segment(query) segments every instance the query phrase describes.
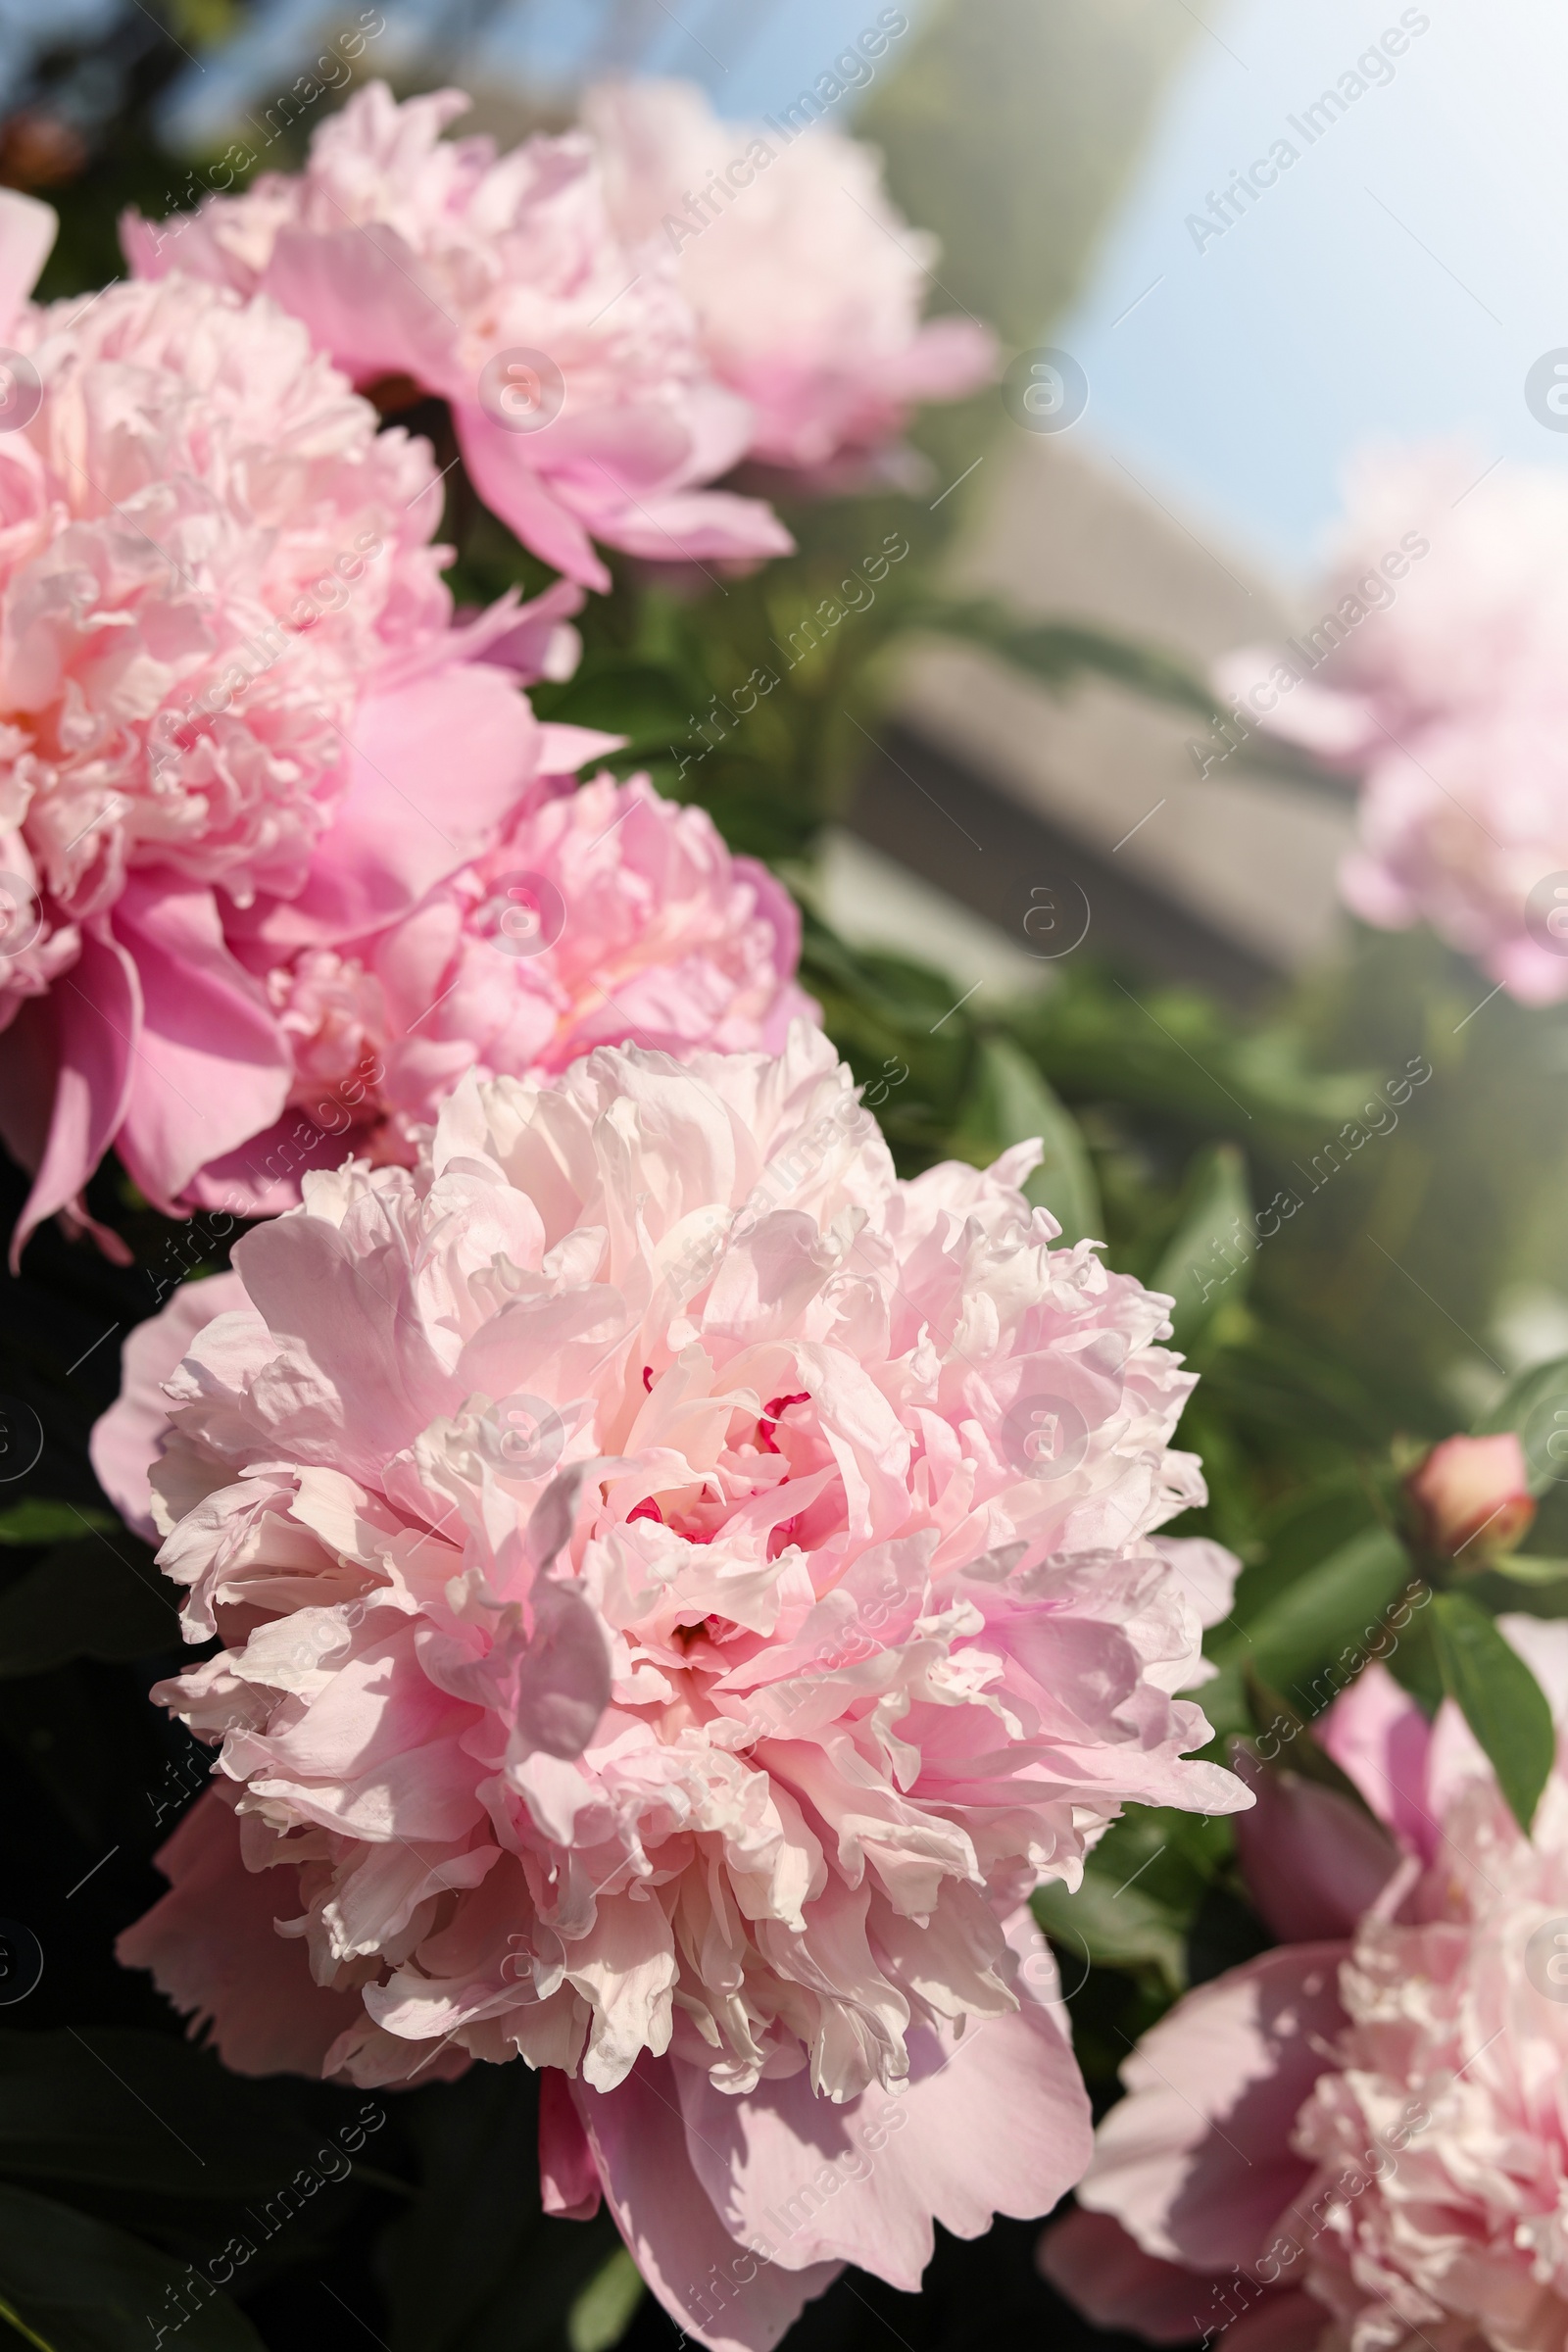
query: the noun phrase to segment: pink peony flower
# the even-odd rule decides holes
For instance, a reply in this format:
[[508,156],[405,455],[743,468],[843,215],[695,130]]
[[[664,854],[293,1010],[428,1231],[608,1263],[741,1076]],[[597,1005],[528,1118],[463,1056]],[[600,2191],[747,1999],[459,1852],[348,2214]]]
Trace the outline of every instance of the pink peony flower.
[[[274,305],[189,280],[113,285],[88,300],[35,309],[20,304],[53,233],[48,209],[7,192],[0,210],[0,331],[33,372],[31,415],[0,438],[0,655],[7,679],[0,760],[0,1133],[36,1179],[15,1245],[44,1216],[71,1203],[111,1142],[148,1198],[168,1208],[182,1200],[198,1169],[273,1122],[293,1084],[293,1057],[263,980],[273,931],[316,942],[394,919],[489,844],[547,744],[502,662],[539,650],[577,592],[562,586],[528,614],[506,603],[480,622],[455,630],[434,532],[442,504],[429,449],[378,417]],[[463,793],[449,785],[455,743],[462,743]]]
[[998,354],[991,331],[967,317],[919,318],[940,248],[935,237],[910,227],[886,197],[876,151],[818,122],[793,136],[775,126],[722,122],[692,83],[641,80],[601,85],[587,93],[582,117],[599,152],[614,219],[627,240],[648,240],[679,255],[679,283],[697,313],[712,371],[754,409],[751,456],[775,466],[820,473],[831,463],[880,454],[902,431],[909,409],[924,401],[960,399],[992,378]]
[[1461,448],[1369,450],[1349,472],[1347,509],[1321,618],[1280,650],[1250,649],[1221,663],[1216,680],[1249,727],[1256,724],[1361,777],[1360,841],[1342,868],[1342,890],[1351,909],[1371,923],[1396,929],[1423,919],[1525,1004],[1557,1003],[1568,993],[1568,700],[1562,681],[1568,621],[1568,483],[1558,470],[1502,465],[1484,474],[1485,459]]
[[1533,1523],[1537,1506],[1530,1493],[1528,1467],[1521,1441],[1512,1431],[1486,1437],[1454,1436],[1436,1445],[1405,1483],[1418,1511],[1427,1540],[1438,1552],[1456,1557],[1471,1556],[1466,1564],[1480,1568],[1497,1554],[1513,1549]]
[[589,587],[611,585],[592,539],[661,562],[761,558],[791,551],[791,538],[764,503],[701,488],[737,463],[751,439],[750,411],[711,379],[667,248],[626,240],[612,227],[592,147],[581,134],[532,138],[499,160],[488,137],[447,141],[439,134],[471,101],[453,89],[398,103],[380,81],[357,93],[317,130],[303,174],[263,173],[243,195],[210,197],[194,215],[157,225],[127,215],[122,236],[130,267],[144,278],[176,269],[274,298],[361,388],[397,381],[448,400],[465,460],[481,497],[540,558]]
[[[565,777],[541,774],[497,845],[441,884],[411,913],[370,939],[304,951],[268,971],[269,995],[295,1057],[289,1111],[269,1134],[201,1173],[192,1194],[209,1206],[271,1214],[297,1201],[302,1168],[337,1164],[347,1148],[412,1163],[416,1127],[434,1121],[441,1101],[466,1069],[511,1076],[559,1070],[597,1044],[629,1042],[683,1057],[699,1050],[778,1052],[793,1018],[821,1016],[795,981],[801,920],[790,895],[755,860],[731,856],[707,811],[663,800],[643,777],[619,787],[608,774],[577,791]],[[300,1113],[315,1132],[300,1139]]]
[[[1247,1864],[1271,1924],[1299,1937],[1188,1994],[1123,2067],[1128,2095],[1103,2122],[1076,2213],[1044,2238],[1042,2266],[1100,2325],[1128,2325],[1157,2343],[1229,2330],[1233,2352],[1515,2352],[1560,2344],[1568,2328],[1568,2130],[1560,2090],[1568,2049],[1568,1774],[1561,1759],[1541,1801],[1532,1840],[1520,1834],[1482,1752],[1450,1701],[1432,1724],[1377,1664],[1331,1709],[1320,1735],[1384,1827],[1308,1782],[1277,1783],[1246,1824],[1253,1835]],[[1501,1623],[1550,1695],[1560,1728],[1568,1707],[1568,1627],[1516,1617]],[[1253,1859],[1272,1844],[1275,1864],[1258,1879]],[[1345,1918],[1351,1888],[1361,1917]]]
[[[1015,1915],[1041,1874],[1074,1880],[1087,1842],[1128,1798],[1225,1811],[1247,1800],[1230,1775],[1183,1758],[1208,1732],[1190,1700],[1218,1555],[1149,1534],[1202,1492],[1197,1462],[1167,1445],[1193,1378],[1158,1344],[1169,1302],[1105,1270],[1091,1245],[1051,1251],[1055,1225],[1015,1191],[1039,1150],[1021,1146],[988,1173],[947,1164],[905,1184],[827,1041],[798,1022],[780,1058],[598,1049],[552,1079],[461,1081],[414,1171],[354,1165],[307,1179],[305,1206],[246,1236],[231,1276],[199,1285],[127,1351],[125,1397],[98,1428],[93,1458],[124,1510],[153,1509],[191,1635],[224,1646],[156,1694],[218,1749],[214,1783],[160,1857],[172,1888],[119,1947],[212,2029],[229,2064],[398,2083],[518,2056],[545,2073],[541,2157],[548,2209],[586,2215],[605,2197],[654,2290],[703,2342],[760,2352],[847,2260],[912,2289],[931,2249],[933,2221],[974,2236],[995,2213],[1047,2212],[1088,2157],[1088,2115],[1042,1941]],[[162,1373],[170,1420],[146,1484]]]

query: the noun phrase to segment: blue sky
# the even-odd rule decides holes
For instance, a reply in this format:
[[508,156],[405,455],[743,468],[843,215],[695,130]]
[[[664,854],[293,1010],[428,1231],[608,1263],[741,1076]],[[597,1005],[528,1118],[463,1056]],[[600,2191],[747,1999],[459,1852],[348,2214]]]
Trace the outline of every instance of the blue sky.
[[[1052,332],[1087,368],[1094,394],[1082,430],[1288,574],[1308,570],[1323,528],[1337,511],[1337,479],[1346,450],[1361,438],[1467,435],[1482,466],[1500,455],[1545,465],[1568,461],[1568,436],[1545,430],[1525,407],[1524,376],[1541,353],[1568,345],[1568,225],[1561,194],[1568,150],[1568,12],[1551,0],[1434,0],[1409,15],[1429,18],[1383,86],[1369,86],[1311,146],[1288,125],[1405,13],[1388,0],[1194,0],[1204,21],[1083,305]],[[1221,236],[1195,236],[1187,218],[1283,135],[1299,156]]]

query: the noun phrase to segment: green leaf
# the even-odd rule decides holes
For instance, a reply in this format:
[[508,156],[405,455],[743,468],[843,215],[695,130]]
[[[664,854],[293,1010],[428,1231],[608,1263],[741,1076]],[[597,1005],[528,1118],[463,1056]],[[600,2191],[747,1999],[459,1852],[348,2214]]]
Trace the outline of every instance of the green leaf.
[[1568,1479],[1568,1359],[1567,1355],[1537,1366],[1514,1381],[1490,1413],[1477,1426],[1477,1434],[1488,1435],[1513,1431],[1519,1436],[1526,1459],[1530,1492],[1540,1496],[1548,1487]]
[[643,2280],[627,2248],[619,2245],[573,2304],[567,2318],[566,2333],[569,2352],[608,2352],[620,2342],[646,2290]]
[[1104,1237],[1104,1221],[1089,1154],[1075,1121],[1025,1054],[1008,1039],[991,1035],[980,1040],[976,1076],[952,1142],[953,1153],[983,1167],[1019,1141],[1039,1136],[1044,1148],[1043,1160],[1021,1188],[1032,1205],[1046,1207],[1061,1226],[1062,1245]]
[[0,2033],[0,2174],[57,2184],[149,2192],[186,2199],[266,2199],[313,2160],[320,2138],[302,2130],[274,2092],[226,2073],[213,2056],[182,2040],[141,2029],[95,2028],[79,2031]]
[[1376,1525],[1346,1544],[1263,1607],[1236,1639],[1214,1647],[1220,1676],[1202,1686],[1203,1713],[1218,1727],[1250,1730],[1251,1712],[1246,1701],[1245,1677],[1248,1666],[1268,1689],[1284,1693],[1308,1718],[1322,1712],[1375,1655],[1386,1659],[1401,1638],[1386,1614],[1412,1583],[1409,1560],[1397,1537]]
[[1088,1962],[1120,1968],[1154,1967],[1174,1994],[1186,1987],[1188,1944],[1193,1925],[1234,1845],[1227,1820],[1200,1821],[1174,1809],[1133,1806],[1113,1824],[1086,1862],[1081,1886],[1071,1893],[1057,1882],[1039,1887],[1032,1901],[1040,1924],[1078,1964],[1064,1963],[1067,1985]]
[[1317,1566],[1337,1548],[1378,1522],[1365,1485],[1354,1469],[1336,1468],[1304,1489],[1298,1489],[1267,1512],[1258,1531],[1263,1548],[1262,1557],[1245,1568],[1236,1583],[1231,1615],[1239,1625],[1249,1626],[1261,1610],[1288,1591],[1303,1573]]
[[0,1512],[0,1546],[39,1546],[80,1537],[84,1531],[111,1533],[119,1524],[111,1515],[93,1508],[81,1509],[68,1502],[28,1497]]
[[1555,1735],[1549,1704],[1527,1664],[1506,1641],[1494,1622],[1463,1593],[1437,1593],[1431,1607],[1433,1638],[1446,1690],[1455,1701],[1494,1767],[1505,1799],[1526,1836],[1554,1760]]
[[1175,706],[1209,720],[1222,715],[1209,687],[1183,658],[1093,626],[1070,620],[1029,621],[991,599],[947,602],[933,598],[913,608],[907,616],[911,624],[961,638],[1003,658],[1040,683],[1059,693],[1092,676],[1107,678],[1158,703]]
[[181,1643],[177,1600],[172,1588],[156,1569],[152,1550],[122,1529],[112,1536],[88,1535],[55,1548],[0,1594],[0,1678],[43,1673],[81,1655],[107,1661],[135,1659]]
[[160,2253],[125,2232],[55,2201],[15,2187],[0,2186],[0,2299],[23,2325],[24,2338],[49,2352],[147,2352],[163,2326],[183,2352],[265,2352],[263,2341],[241,2312],[207,2280],[193,2281],[190,2268]]
[[534,690],[543,714],[553,722],[579,724],[629,738],[624,752],[613,756],[618,765],[636,755],[671,750],[697,758],[710,740],[720,740],[723,721],[713,721],[710,737],[698,731],[699,712],[691,709],[695,688],[666,669],[642,662],[590,656],[568,682]]
[[1244,1298],[1250,1267],[1257,1247],[1243,1156],[1236,1146],[1221,1144],[1200,1154],[1187,1181],[1180,1223],[1148,1286],[1173,1298],[1173,1345],[1189,1353],[1225,1304]]
[[1187,1986],[1186,1923],[1174,1910],[1134,1884],[1117,1887],[1086,1870],[1081,1886],[1073,1893],[1056,1881],[1038,1888],[1030,1900],[1039,1925],[1064,1951],[1096,1965],[1123,1968],[1151,1965],[1159,1972],[1172,1993],[1180,1994]]

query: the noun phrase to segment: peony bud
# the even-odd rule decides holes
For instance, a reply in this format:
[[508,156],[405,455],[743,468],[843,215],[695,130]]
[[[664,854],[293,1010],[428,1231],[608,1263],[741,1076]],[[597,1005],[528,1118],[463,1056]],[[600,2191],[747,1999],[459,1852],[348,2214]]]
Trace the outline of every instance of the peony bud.
[[1457,1435],[1437,1445],[1405,1484],[1419,1511],[1424,1537],[1433,1549],[1477,1567],[1516,1546],[1535,1519],[1536,1504],[1529,1493],[1526,1461],[1518,1436],[1511,1432],[1481,1438]]

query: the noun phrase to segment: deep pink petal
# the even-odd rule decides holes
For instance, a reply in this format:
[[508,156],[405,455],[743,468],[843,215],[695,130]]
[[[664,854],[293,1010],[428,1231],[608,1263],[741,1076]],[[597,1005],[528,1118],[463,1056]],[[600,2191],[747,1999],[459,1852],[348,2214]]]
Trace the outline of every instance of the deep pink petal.
[[297,946],[329,944],[373,933],[412,908],[432,887],[487,848],[533,775],[539,741],[538,725],[510,674],[483,663],[463,663],[366,698],[356,713],[347,790],[331,826],[318,845],[306,888],[293,902],[274,902],[232,928],[281,954]]
[[451,369],[448,354],[459,333],[419,259],[390,224],[373,221],[362,225],[346,222],[340,231],[320,233],[284,226],[257,287],[308,327],[314,340],[362,388],[387,375],[407,375],[430,391],[448,391]]
[[717,490],[684,490],[628,502],[594,518],[595,534],[609,544],[655,562],[756,561],[794,553],[794,539],[766,502]]
[[1349,1936],[1400,1862],[1398,1850],[1385,1831],[1344,1795],[1291,1773],[1259,1768],[1243,1754],[1236,1757],[1236,1767],[1256,1797],[1255,1807],[1236,1817],[1237,1855],[1254,1902],[1274,1934],[1284,1941],[1310,1941]]
[[[132,958],[105,933],[88,929],[83,932],[81,953],[74,966],[56,981],[49,1005],[54,1082],[47,1133],[33,1185],[12,1242],[11,1263],[15,1266],[27,1237],[43,1219],[74,1200],[119,1131],[131,1092],[135,1054],[142,1021],[141,990]],[[42,1054],[41,1032],[17,1041],[12,1051],[29,1053],[32,1108]],[[6,1034],[6,1043],[24,1026],[21,1019]]]
[[[353,1135],[311,1119],[306,1109],[286,1109],[281,1117],[233,1152],[216,1155],[194,1175],[182,1196],[186,1204],[247,1218],[276,1215],[299,1203],[301,1177],[310,1171],[337,1168],[359,1146]],[[322,1101],[323,1115],[341,1120],[341,1104]]]
[[612,585],[609,570],[595,553],[588,532],[546,484],[524,451],[527,436],[509,431],[476,407],[454,404],[453,420],[468,473],[481,499],[530,551],[579,584],[604,592]]
[[166,1209],[177,1201],[189,1180],[207,1158],[229,1152],[270,1124],[282,1109],[293,1069],[288,1046],[260,986],[229,953],[214,891],[154,869],[130,875],[112,914],[116,938],[135,961],[143,999],[143,1019],[119,1144],[126,1167],[148,1198]]
[[602,2202],[602,2185],[587,2134],[573,2103],[568,2079],[559,2068],[543,2068],[539,2082],[539,2152],[541,2198],[545,2211],[559,2218],[591,2220]]

